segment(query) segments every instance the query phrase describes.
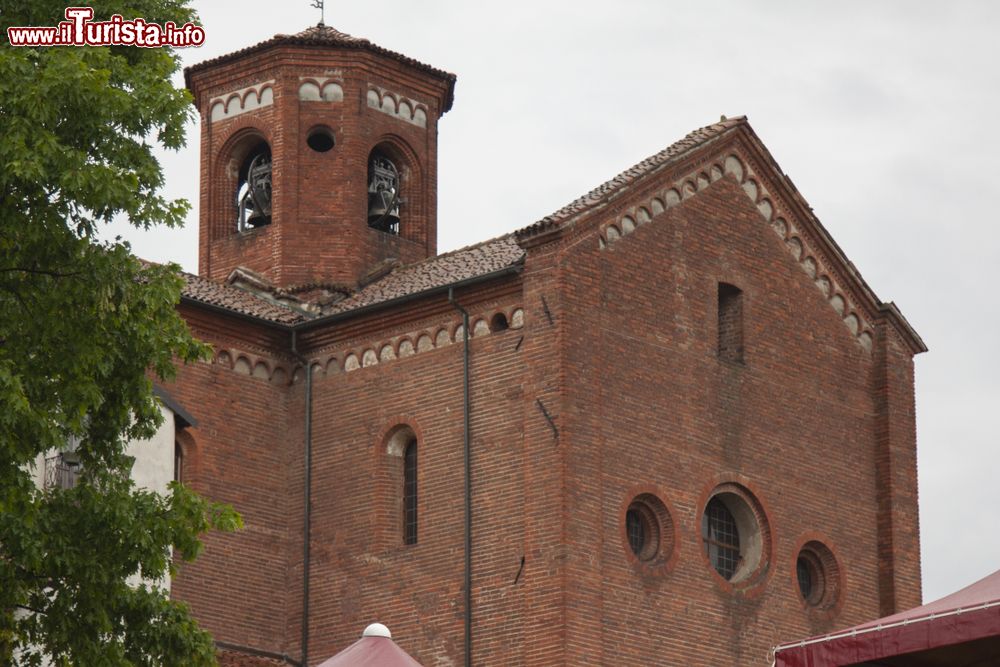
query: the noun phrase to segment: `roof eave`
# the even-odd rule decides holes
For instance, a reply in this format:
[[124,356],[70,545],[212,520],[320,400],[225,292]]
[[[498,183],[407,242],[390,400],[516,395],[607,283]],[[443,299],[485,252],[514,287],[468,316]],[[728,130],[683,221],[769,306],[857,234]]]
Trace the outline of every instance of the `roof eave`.
[[431,75],[445,83],[445,94],[442,99],[441,116],[452,108],[454,100],[454,91],[457,78],[455,74],[431,66],[404,55],[379,46],[365,40],[360,40],[356,43],[348,42],[323,41],[315,38],[297,38],[293,36],[282,36],[263,41],[257,44],[183,68],[185,87],[194,94],[192,82],[193,77],[202,72],[243,58],[257,55],[286,46],[301,46],[315,48],[337,48],[363,50],[375,55],[389,58],[407,66]]
[[922,339],[895,304],[894,302],[888,302],[886,303],[879,303],[878,309],[896,329],[902,336],[905,341],[909,346],[913,355],[927,352],[928,348]]
[[451,289],[467,287],[518,274],[523,270],[523,258],[503,268],[479,275],[441,285],[345,311],[317,317],[292,324],[286,324],[207,302],[185,295],[181,295],[181,303],[232,317],[285,332],[300,332],[343,321],[381,310],[399,306],[416,300],[447,292]]

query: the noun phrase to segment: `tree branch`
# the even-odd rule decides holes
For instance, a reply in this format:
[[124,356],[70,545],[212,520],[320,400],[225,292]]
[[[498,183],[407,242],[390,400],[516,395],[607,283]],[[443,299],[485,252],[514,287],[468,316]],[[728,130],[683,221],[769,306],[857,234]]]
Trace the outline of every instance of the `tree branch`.
[[36,609],[27,605],[19,604],[15,608],[21,609],[37,614],[41,615],[45,615],[48,613],[45,611],[40,609]]
[[0,273],[20,272],[41,275],[46,275],[52,277],[71,277],[83,274],[83,271],[63,272],[41,269],[35,269],[24,267],[4,267],[0,269]]

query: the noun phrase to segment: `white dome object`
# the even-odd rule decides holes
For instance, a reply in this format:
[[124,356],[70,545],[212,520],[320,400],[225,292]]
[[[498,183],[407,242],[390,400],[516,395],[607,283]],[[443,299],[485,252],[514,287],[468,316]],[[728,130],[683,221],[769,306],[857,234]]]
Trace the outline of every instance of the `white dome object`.
[[362,637],[382,637],[391,639],[391,634],[387,626],[377,622],[371,624],[366,627],[362,634]]

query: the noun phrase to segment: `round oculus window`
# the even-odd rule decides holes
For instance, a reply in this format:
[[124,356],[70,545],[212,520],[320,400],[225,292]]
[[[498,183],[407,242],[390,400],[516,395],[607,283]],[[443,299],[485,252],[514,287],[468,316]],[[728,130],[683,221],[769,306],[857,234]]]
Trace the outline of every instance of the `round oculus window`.
[[748,491],[736,485],[728,484],[719,488],[710,498],[703,511],[701,523],[703,547],[708,561],[716,573],[730,583],[737,584],[750,580],[766,560],[769,538],[766,522],[758,503]]
[[803,601],[811,607],[824,609],[832,607],[836,603],[839,592],[839,566],[831,550],[819,541],[810,541],[803,546],[796,559],[796,579],[799,594]]
[[629,551],[639,562],[649,565],[664,564],[672,551],[673,525],[668,510],[661,500],[654,495],[646,493],[638,496],[632,500],[625,513],[625,535]]
[[334,133],[328,128],[320,126],[312,129],[308,132],[306,143],[313,151],[322,153],[330,151],[335,145]]

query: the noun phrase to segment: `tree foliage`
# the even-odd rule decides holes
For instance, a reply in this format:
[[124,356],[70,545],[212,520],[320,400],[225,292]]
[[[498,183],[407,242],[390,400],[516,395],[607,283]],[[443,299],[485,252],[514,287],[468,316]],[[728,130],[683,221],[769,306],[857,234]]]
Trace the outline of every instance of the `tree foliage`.
[[[143,228],[181,225],[189,207],[185,201],[169,201],[160,194],[164,176],[153,152],[156,143],[175,150],[183,145],[191,98],[169,82],[179,65],[170,50],[123,47],[14,48],[5,43],[7,26],[52,26],[62,19],[65,3],[49,0],[15,3],[2,0],[0,63],[0,664],[39,664],[43,653],[57,665],[214,665],[214,645],[185,609],[153,584],[171,570],[174,557],[193,559],[200,549],[199,535],[210,528],[237,529],[240,519],[231,509],[212,504],[176,483],[166,496],[137,488],[130,479],[131,460],[124,454],[127,441],[152,436],[162,419],[152,394],[151,377],[170,380],[175,361],[194,362],[206,354],[175,311],[182,283],[176,267],[140,263],[124,242],[97,240],[102,226],[118,215]],[[78,439],[84,475],[72,490],[42,490],[35,485],[33,467],[41,454],[63,448],[70,438]],[[115,14],[180,25],[194,17],[184,0],[137,0],[99,3],[97,20]]]

